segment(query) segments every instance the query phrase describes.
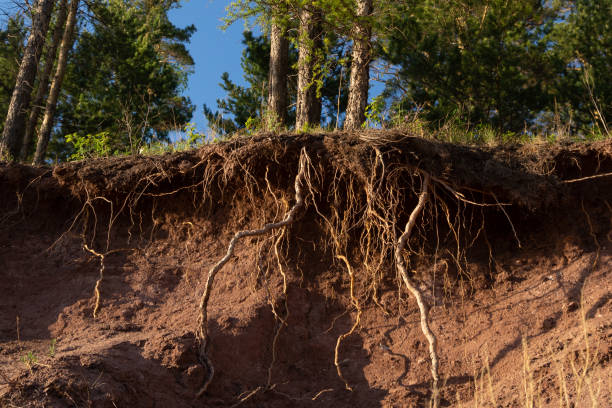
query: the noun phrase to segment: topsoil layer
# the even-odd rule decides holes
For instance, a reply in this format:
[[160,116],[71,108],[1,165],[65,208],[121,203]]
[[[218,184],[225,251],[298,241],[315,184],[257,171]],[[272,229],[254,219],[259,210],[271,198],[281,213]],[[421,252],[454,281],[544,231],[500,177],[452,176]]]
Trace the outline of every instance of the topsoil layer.
[[[477,148],[446,144],[383,131],[354,134],[268,135],[205,146],[201,150],[148,157],[122,157],[67,163],[52,168],[0,163],[0,407],[204,407],[241,405],[247,407],[423,407],[431,405],[432,385],[427,342],[421,331],[418,307],[397,276],[393,255],[394,245],[415,206],[425,173],[433,177],[429,197],[403,256],[430,306],[431,327],[438,339],[442,406],[501,407],[612,407],[612,283],[612,142]],[[282,219],[295,201],[294,184],[301,155],[308,157],[305,205],[291,226],[237,242],[232,258],[216,276],[208,306],[209,356],[216,372],[205,394],[195,398],[210,373],[198,354],[198,306],[209,269],[225,255],[230,240],[238,230],[259,228]],[[354,272],[354,296],[351,300],[349,271],[343,257]],[[360,324],[347,336],[357,316]]]

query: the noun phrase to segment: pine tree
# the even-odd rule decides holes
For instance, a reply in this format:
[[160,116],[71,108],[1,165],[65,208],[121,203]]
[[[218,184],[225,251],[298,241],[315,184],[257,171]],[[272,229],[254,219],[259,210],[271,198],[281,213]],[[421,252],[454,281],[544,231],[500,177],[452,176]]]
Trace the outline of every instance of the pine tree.
[[78,10],[79,0],[71,0],[70,6],[63,35],[58,58],[56,72],[49,92],[42,124],[39,131],[38,136],[36,151],[34,156],[33,163],[39,165],[43,163],[54,122],[58,99],[65,73],[68,59],[68,54],[73,45],[74,39],[74,34]]
[[286,36],[286,29],[281,25],[277,23],[273,23],[270,32],[270,54],[269,73],[268,96],[266,118],[266,128],[271,129],[279,125],[284,127],[287,123],[288,87],[289,55],[289,42]]
[[357,8],[356,12],[357,20],[352,33],[353,42],[349,93],[347,111],[344,126],[345,129],[359,129],[365,120],[365,111],[368,100],[369,82],[369,73],[371,57],[371,31],[370,22],[366,19],[372,14],[372,0],[357,0]]
[[35,14],[32,19],[32,27],[20,66],[2,134],[0,141],[0,158],[7,158],[13,161],[17,158],[22,144],[25,125],[25,120],[31,97],[33,87],[36,77],[40,55],[44,44],[49,23],[55,0],[38,0]]
[[181,95],[194,62],[185,46],[195,30],[194,26],[179,28],[169,20],[168,11],[177,6],[178,0],[105,0],[88,3],[89,14],[94,16],[80,33],[75,47],[70,55],[64,82],[57,105],[56,122],[50,138],[47,156],[62,159],[75,155],[79,157],[89,154],[137,153],[142,145],[157,140],[168,140],[171,130],[180,130],[191,119],[194,107],[189,99]]
[[39,118],[44,106],[42,105],[49,89],[49,82],[52,71],[55,65],[57,50],[63,37],[68,10],[67,0],[61,0],[57,8],[57,13],[53,35],[50,42],[47,47],[47,51],[44,60],[44,68],[39,77],[39,82],[36,95],[32,103],[32,106],[26,128],[20,154],[20,159],[25,160],[28,154],[32,140]]
[[[5,117],[9,106],[19,69],[19,63],[23,57],[24,45],[28,36],[28,29],[20,12],[7,19],[5,28],[0,30],[0,117]],[[3,121],[0,121],[0,129],[2,129]]]
[[309,1],[300,8],[299,19],[299,30],[298,45],[299,49],[298,66],[298,82],[297,93],[296,122],[295,127],[297,131],[313,126],[319,126],[321,121],[321,100],[318,93],[317,76],[317,70],[320,69],[323,63],[323,46],[322,15],[320,10]]

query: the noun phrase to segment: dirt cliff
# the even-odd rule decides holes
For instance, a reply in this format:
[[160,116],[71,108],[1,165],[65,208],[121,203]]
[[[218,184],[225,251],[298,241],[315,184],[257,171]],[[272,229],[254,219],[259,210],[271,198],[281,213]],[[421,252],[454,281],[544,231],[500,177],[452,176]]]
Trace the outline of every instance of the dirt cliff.
[[[118,157],[67,163],[52,168],[0,163],[0,407],[200,407],[204,406],[301,407],[426,407],[432,403],[433,388],[428,342],[422,333],[417,304],[402,281],[393,252],[428,178],[428,195],[401,256],[430,309],[428,319],[438,342],[440,406],[506,407],[612,407],[612,282],[612,142],[480,148],[446,144],[389,131],[350,134],[266,135],[205,146],[199,150],[149,157]],[[302,190],[303,203],[288,224],[237,240],[233,254],[212,280],[205,318],[206,348],[202,343],[202,297],[211,268],[224,257],[234,234],[282,221],[296,203],[296,186]]]

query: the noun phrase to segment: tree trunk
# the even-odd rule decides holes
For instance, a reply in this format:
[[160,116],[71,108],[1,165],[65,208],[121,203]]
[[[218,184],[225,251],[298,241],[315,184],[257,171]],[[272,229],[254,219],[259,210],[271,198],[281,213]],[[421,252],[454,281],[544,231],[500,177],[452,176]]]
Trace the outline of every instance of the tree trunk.
[[52,128],[58,100],[66,67],[69,52],[72,47],[74,39],[74,31],[78,9],[79,0],[72,0],[70,7],[59,53],[56,71],[51,87],[47,101],[43,120],[38,135],[37,147],[34,158],[33,163],[38,165],[43,163]]
[[300,12],[300,16],[298,70],[298,82],[296,116],[296,130],[298,131],[308,126],[316,126],[320,125],[321,113],[321,100],[317,96],[317,86],[315,82],[315,68],[322,63],[321,59],[322,43],[322,32],[320,24],[320,12],[313,10],[308,4]]
[[[349,93],[346,117],[344,128],[348,130],[359,129],[365,120],[365,111],[368,99],[369,81],[369,68],[371,57],[371,45],[370,41],[371,31],[368,21],[358,20],[353,30],[353,40],[352,59],[350,77]],[[358,18],[362,18],[368,16],[372,13],[372,0],[357,0],[357,14]]]
[[24,132],[26,111],[30,102],[33,85],[36,78],[40,56],[45,40],[50,18],[55,0],[38,0],[35,14],[32,19],[32,27],[20,66],[10,103],[0,143],[0,159],[6,158],[14,161],[19,153]]
[[273,23],[271,29],[270,39],[271,45],[270,54],[269,77],[268,102],[266,120],[268,129],[272,129],[278,125],[282,126],[286,125],[287,119],[287,86],[288,64],[288,56],[289,42],[285,36],[286,30]]
[[33,101],[28,122],[27,122],[20,155],[20,160],[25,160],[28,155],[33,134],[34,134],[39,117],[43,107],[42,105],[45,97],[48,91],[50,77],[55,63],[57,51],[64,31],[68,9],[67,0],[61,0],[58,11],[51,44],[49,44],[45,58],[45,63],[43,71],[39,77],[39,83],[36,95]]

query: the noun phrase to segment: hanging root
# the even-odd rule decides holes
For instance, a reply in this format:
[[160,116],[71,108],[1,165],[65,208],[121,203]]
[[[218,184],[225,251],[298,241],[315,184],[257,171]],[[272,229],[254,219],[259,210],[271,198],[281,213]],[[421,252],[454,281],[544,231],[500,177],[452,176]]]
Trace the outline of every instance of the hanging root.
[[229,244],[225,256],[220,260],[209,270],[204,290],[199,305],[199,322],[197,331],[197,335],[199,342],[199,356],[202,364],[207,368],[208,376],[200,390],[195,397],[200,398],[206,391],[214,376],[214,368],[207,354],[208,343],[207,308],[211,290],[216,275],[229,260],[233,254],[235,245],[241,238],[255,236],[263,235],[271,231],[288,225],[294,222],[297,212],[304,207],[304,195],[302,189],[303,184],[308,185],[309,181],[306,175],[306,169],[310,163],[310,159],[305,148],[301,149],[298,173],[295,179],[295,203],[286,214],[284,220],[274,223],[268,223],[263,228],[255,230],[245,230],[236,232]]
[[437,344],[437,340],[430,328],[428,320],[429,307],[423,298],[423,294],[408,275],[402,252],[409,238],[418,217],[424,207],[428,197],[430,177],[428,173],[422,172],[424,176],[417,206],[414,209],[411,214],[404,230],[398,241],[395,251],[395,259],[398,269],[403,281],[416,300],[420,310],[421,326],[423,332],[429,343],[429,347],[431,362],[431,369],[433,380],[433,404],[434,408],[438,406],[438,384],[439,380],[438,369]]
[[268,370],[268,375],[266,387],[269,390],[272,386],[272,380],[273,370],[277,357],[276,348],[279,337],[283,327],[287,326],[287,321],[289,317],[289,313],[287,289],[287,276],[284,270],[281,259],[279,250],[279,246],[284,234],[284,229],[275,241],[274,248],[275,256],[280,273],[283,279],[283,294],[285,310],[285,314],[284,317],[279,316],[274,307],[273,301],[271,301],[272,310],[278,325],[273,338],[272,345],[272,358]]
[[96,282],[94,290],[95,298],[95,304],[93,312],[93,316],[94,320],[97,316],[97,313],[99,309],[100,303],[100,291],[99,289],[104,276],[103,272],[105,268],[104,261],[105,255],[98,253],[87,246],[87,244],[84,244],[83,249],[100,258],[100,264],[99,277]]
[[338,376],[344,382],[346,390],[353,391],[347,381],[342,374],[339,361],[339,348],[342,341],[353,333],[360,323],[361,312],[362,313],[358,300],[355,296],[354,291],[354,284],[355,282],[353,270],[347,258],[343,255],[337,255],[336,257],[344,262],[348,271],[350,279],[350,292],[351,302],[356,309],[357,315],[353,324],[349,331],[339,336],[335,347],[334,360]]

